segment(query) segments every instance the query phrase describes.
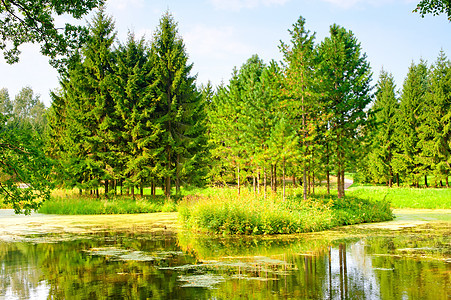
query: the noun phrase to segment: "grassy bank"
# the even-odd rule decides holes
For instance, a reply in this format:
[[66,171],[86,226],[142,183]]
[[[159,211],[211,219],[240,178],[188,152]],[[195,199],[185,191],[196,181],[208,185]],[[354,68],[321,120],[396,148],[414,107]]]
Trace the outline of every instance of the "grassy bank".
[[117,197],[109,199],[102,198],[98,199],[90,197],[76,196],[66,196],[62,197],[58,196],[54,196],[50,201],[44,202],[38,212],[48,214],[79,215],[117,214],[131,214],[142,213],[165,212],[176,211],[176,206],[174,202],[165,200],[163,197],[152,199],[148,197],[133,199],[130,197]]
[[351,196],[366,199],[370,199],[380,201],[390,202],[392,208],[404,208],[427,209],[451,209],[451,189],[443,188],[420,188],[398,187],[394,187],[390,188],[385,186],[363,185],[353,185],[346,193]]
[[198,231],[227,234],[282,234],[308,232],[324,230],[338,226],[369,222],[384,221],[394,219],[388,203],[350,197],[343,199],[321,196],[304,201],[297,197],[291,197],[283,201],[281,197],[269,196],[265,199],[255,197],[245,191],[238,196],[236,190],[224,189],[215,195],[196,197],[185,197],[179,206],[180,218],[185,227]]

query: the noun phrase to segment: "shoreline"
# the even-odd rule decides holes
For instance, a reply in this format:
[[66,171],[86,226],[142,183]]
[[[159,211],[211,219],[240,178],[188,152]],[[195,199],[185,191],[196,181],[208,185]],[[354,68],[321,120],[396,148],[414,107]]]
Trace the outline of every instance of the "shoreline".
[[[60,234],[79,235],[115,231],[126,231],[139,232],[153,234],[159,233],[166,234],[175,234],[180,228],[177,212],[165,213],[135,214],[111,215],[48,215],[36,213],[27,216],[23,215],[15,215],[13,210],[4,209],[0,209],[0,241],[21,241],[24,237],[49,234]],[[399,230],[409,227],[414,227],[428,223],[439,222],[451,222],[451,209],[394,209],[393,212],[396,216],[394,220],[386,222],[370,223],[364,223],[352,225],[359,228]]]

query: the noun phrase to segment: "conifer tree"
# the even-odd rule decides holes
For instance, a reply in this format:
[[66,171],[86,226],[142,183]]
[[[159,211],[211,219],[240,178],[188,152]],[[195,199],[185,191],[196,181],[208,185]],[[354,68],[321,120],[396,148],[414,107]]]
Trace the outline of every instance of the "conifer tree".
[[451,172],[451,83],[451,63],[447,58],[444,52],[441,51],[435,63],[432,67],[430,75],[430,83],[431,81],[430,92],[428,95],[429,115],[426,122],[431,138],[431,155],[433,159],[432,168],[435,176],[440,181],[444,179],[449,188],[448,178]]
[[428,83],[428,69],[425,61],[420,61],[419,65],[412,63],[403,85],[402,94],[400,104],[400,109],[397,133],[399,144],[400,152],[396,154],[396,168],[400,173],[404,173],[413,185],[418,187],[420,178],[425,174],[425,165],[421,158],[422,147],[419,129],[426,115],[427,106],[426,105],[426,97],[429,88]]
[[136,40],[133,34],[129,34],[128,39],[125,45],[120,45],[116,53],[117,61],[114,73],[114,83],[112,87],[112,94],[115,105],[116,119],[119,129],[115,134],[116,145],[114,151],[119,154],[117,158],[117,172],[121,178],[125,177],[126,186],[130,187],[133,195],[135,187],[141,186],[148,181],[155,184],[158,166],[156,159],[158,155],[158,146],[156,142],[159,133],[159,125],[155,123],[156,93],[155,88],[155,74],[153,68],[153,61],[154,57],[145,44],[144,39]]
[[[115,113],[115,107],[110,90],[113,67],[115,63],[112,51],[112,46],[115,39],[114,24],[111,18],[105,14],[104,8],[100,8],[89,27],[90,36],[87,42],[77,55],[72,59],[73,63],[65,76],[61,80],[62,91],[54,94],[56,102],[51,120],[56,123],[51,124],[53,135],[58,138],[58,142],[62,144],[61,149],[65,154],[64,166],[66,173],[73,180],[67,181],[70,185],[85,189],[97,190],[103,179],[106,193],[108,193],[109,181],[112,176],[113,169],[111,165],[115,163],[114,146],[115,140],[113,134],[117,128]],[[65,122],[64,131],[57,135],[54,130],[59,122]],[[64,120],[55,116],[62,108],[64,113]]]
[[193,65],[188,63],[188,58],[183,41],[178,34],[177,24],[168,12],[161,19],[152,44],[152,50],[156,56],[155,61],[158,104],[156,110],[157,122],[161,124],[162,133],[159,140],[160,146],[164,149],[160,158],[162,169],[161,175],[164,179],[164,190],[167,197],[171,196],[171,181],[175,181],[177,195],[179,193],[182,177],[187,176],[194,171],[192,165],[195,155],[199,150],[194,145],[205,146],[198,142],[207,143],[202,138],[204,128],[199,125],[203,122],[204,114],[202,98],[195,85],[195,77],[190,74]]
[[393,171],[393,158],[396,151],[395,134],[399,102],[396,97],[395,85],[393,75],[382,69],[377,85],[376,98],[372,110],[374,113],[375,125],[376,129],[371,138],[371,148],[369,156],[369,168],[375,182],[385,182],[391,187],[394,174]]
[[335,24],[330,27],[330,36],[323,41],[319,47],[320,63],[321,72],[324,76],[322,84],[328,92],[327,96],[324,100],[326,113],[331,113],[331,117],[329,121],[329,127],[331,139],[330,147],[334,150],[336,172],[338,181],[338,198],[344,197],[344,174],[345,170],[352,162],[356,157],[355,146],[359,138],[359,130],[367,123],[365,108],[370,102],[371,98],[370,92],[371,72],[370,67],[365,53],[362,52],[361,46],[352,32]]
[[305,19],[301,16],[289,32],[291,36],[291,46],[282,42],[280,48],[284,56],[285,70],[285,91],[288,103],[285,105],[292,110],[293,125],[296,129],[298,133],[300,144],[301,161],[303,176],[303,199],[307,200],[307,163],[311,149],[313,140],[313,133],[309,128],[313,128],[314,116],[318,112],[316,91],[319,90],[315,87],[317,78],[315,62],[316,55],[314,41],[316,35],[305,28]]

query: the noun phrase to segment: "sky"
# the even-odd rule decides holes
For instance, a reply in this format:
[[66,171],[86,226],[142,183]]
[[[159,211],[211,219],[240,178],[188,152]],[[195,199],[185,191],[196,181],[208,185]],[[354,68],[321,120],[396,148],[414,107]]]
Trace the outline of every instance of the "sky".
[[[190,0],[107,0],[107,13],[115,20],[118,42],[125,43],[129,30],[150,41],[162,15],[168,10],[178,24],[179,33],[185,44],[187,53],[193,66],[192,75],[197,75],[197,84],[206,83],[210,80],[214,86],[229,82],[234,66],[238,68],[255,53],[267,63],[271,60],[282,61],[282,56],[279,50],[280,41],[289,42],[290,38],[288,31],[301,15],[306,21],[306,29],[316,33],[316,44],[321,43],[329,34],[330,25],[337,24],[353,32],[367,56],[373,72],[373,84],[376,84],[382,68],[393,74],[398,89],[401,89],[410,65],[424,59],[429,65],[434,63],[441,49],[451,60],[451,24],[444,15],[440,16],[427,15],[423,18],[418,14],[412,12],[419,0]],[[7,87],[11,100],[25,86],[31,86],[48,108],[51,104],[50,91],[59,88],[58,74],[48,63],[48,59],[39,53],[39,45],[26,45],[21,48],[22,52],[19,63],[9,66],[0,56],[0,88]],[[82,22],[88,22],[93,16],[89,15]]]

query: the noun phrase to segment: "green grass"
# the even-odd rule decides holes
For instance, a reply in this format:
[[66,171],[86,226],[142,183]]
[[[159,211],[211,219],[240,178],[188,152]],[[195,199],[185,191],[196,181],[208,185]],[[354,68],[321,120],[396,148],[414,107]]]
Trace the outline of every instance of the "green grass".
[[380,201],[385,201],[391,203],[392,208],[404,208],[427,209],[451,209],[451,189],[443,188],[420,188],[398,187],[394,187],[390,188],[385,186],[363,185],[353,185],[346,193],[351,196],[358,197],[364,199],[372,199]]
[[338,226],[369,222],[392,220],[393,216],[388,203],[353,197],[347,197],[343,199],[338,199],[331,197],[316,197],[304,202],[298,197],[290,197],[284,201],[276,195],[271,195],[264,199],[260,197],[255,197],[245,190],[239,196],[235,190],[227,189],[218,190],[215,195],[205,196],[191,196],[185,197],[179,206],[179,212],[182,223],[189,229],[220,234],[283,234],[318,231],[324,230]]
[[53,196],[51,201],[44,202],[38,212],[46,214],[80,215],[113,214],[129,214],[146,213],[163,212],[176,211],[176,204],[172,201],[168,201],[161,197],[153,199],[148,197],[138,198],[134,200],[130,197],[115,197],[111,199],[106,199],[102,198],[98,199],[89,197],[77,196],[67,196],[63,197]]

